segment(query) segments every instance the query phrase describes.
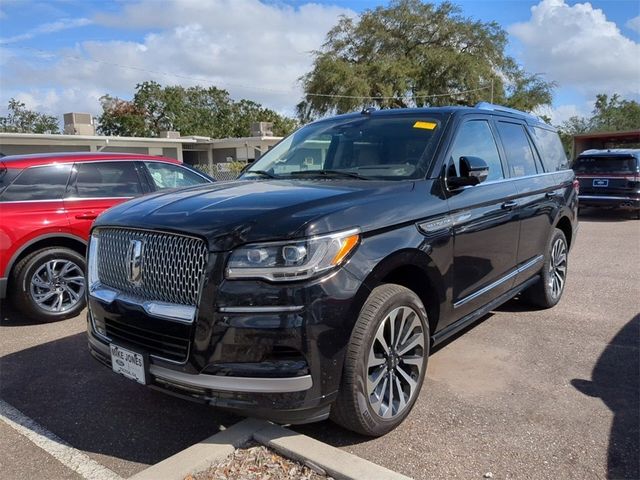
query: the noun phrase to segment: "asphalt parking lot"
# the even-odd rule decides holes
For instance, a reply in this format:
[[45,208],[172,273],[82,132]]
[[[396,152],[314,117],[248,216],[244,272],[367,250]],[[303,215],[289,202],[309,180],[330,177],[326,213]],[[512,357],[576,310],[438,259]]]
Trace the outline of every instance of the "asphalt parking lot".
[[[570,257],[568,284],[562,302],[552,310],[535,312],[515,299],[435,351],[429,361],[426,382],[414,410],[402,426],[383,438],[373,440],[352,434],[328,422],[295,427],[298,431],[415,478],[481,478],[490,471],[493,478],[639,478],[640,356],[640,222],[627,215],[587,212]],[[125,478],[236,422],[237,418],[219,411],[157,393],[116,376],[90,358],[86,348],[84,316],[52,324],[31,324],[4,308],[0,328],[0,398],[101,465]],[[0,478],[58,478],[81,478],[4,422],[0,422]]]

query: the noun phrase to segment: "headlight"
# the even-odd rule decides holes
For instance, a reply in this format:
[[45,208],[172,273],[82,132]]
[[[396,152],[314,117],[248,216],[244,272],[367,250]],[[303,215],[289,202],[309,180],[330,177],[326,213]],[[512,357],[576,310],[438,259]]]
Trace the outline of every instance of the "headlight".
[[226,275],[228,279],[251,278],[262,278],[274,281],[285,281],[306,279],[340,264],[358,244],[360,238],[358,228],[352,230],[294,241],[288,241],[246,245],[233,251],[227,264]]
[[99,283],[98,274],[97,264],[98,260],[97,257],[99,237],[94,233],[90,236],[89,245],[87,257],[87,283],[89,292]]

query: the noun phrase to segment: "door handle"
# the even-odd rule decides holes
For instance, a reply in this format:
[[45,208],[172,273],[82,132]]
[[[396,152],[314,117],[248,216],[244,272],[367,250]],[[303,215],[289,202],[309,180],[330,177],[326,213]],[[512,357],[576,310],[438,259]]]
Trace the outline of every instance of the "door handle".
[[98,214],[94,212],[90,211],[86,212],[84,212],[75,216],[76,219],[85,220],[93,220],[97,218]]
[[501,206],[502,209],[508,210],[516,207],[519,204],[515,201],[510,201],[503,203]]
[[554,199],[558,197],[559,195],[555,192],[548,192],[545,194],[545,198],[548,199]]

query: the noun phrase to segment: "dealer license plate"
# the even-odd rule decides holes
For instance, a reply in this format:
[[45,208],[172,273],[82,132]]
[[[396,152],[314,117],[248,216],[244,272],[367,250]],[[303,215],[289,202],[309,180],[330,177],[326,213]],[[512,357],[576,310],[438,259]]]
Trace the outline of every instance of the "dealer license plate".
[[113,371],[139,383],[146,384],[145,363],[145,359],[143,355],[112,343],[110,346],[112,366]]
[[592,184],[594,188],[595,187],[608,187],[608,179],[594,179]]

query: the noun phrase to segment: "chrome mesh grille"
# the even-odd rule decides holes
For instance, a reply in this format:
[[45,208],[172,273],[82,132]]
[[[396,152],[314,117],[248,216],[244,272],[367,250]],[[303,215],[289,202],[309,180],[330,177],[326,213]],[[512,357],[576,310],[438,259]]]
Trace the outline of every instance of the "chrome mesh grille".
[[[122,228],[102,228],[97,231],[99,237],[97,258],[98,276],[101,284],[143,299],[186,305],[196,306],[207,259],[207,249],[204,241],[196,238],[166,233]],[[127,258],[129,247],[132,240],[139,240],[143,242],[142,257],[142,280],[137,286],[129,281]]]

